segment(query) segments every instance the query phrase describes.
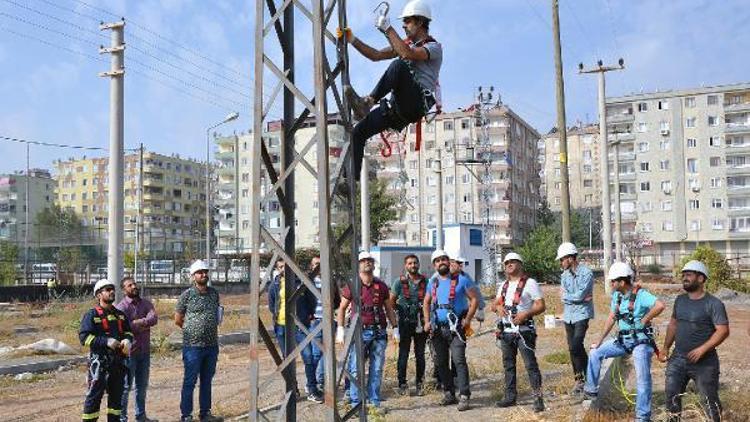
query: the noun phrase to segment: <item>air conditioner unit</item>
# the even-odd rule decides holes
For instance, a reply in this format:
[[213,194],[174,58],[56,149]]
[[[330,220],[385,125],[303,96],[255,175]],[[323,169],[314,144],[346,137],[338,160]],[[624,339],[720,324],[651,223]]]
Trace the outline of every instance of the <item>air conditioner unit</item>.
[[660,134],[661,132],[661,135],[665,136],[669,135],[669,129],[661,129]]

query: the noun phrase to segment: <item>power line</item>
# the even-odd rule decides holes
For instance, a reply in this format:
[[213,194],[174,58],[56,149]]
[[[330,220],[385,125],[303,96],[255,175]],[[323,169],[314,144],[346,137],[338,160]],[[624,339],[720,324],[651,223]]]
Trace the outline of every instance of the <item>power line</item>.
[[48,18],[63,24],[69,25],[81,31],[90,33],[102,38],[107,39],[109,38],[106,35],[99,32],[95,31],[89,29],[72,22],[62,19],[39,10],[24,5],[11,0],[1,0],[16,6],[22,9],[24,9]]
[[83,38],[60,31],[32,21],[30,21],[20,17],[3,12],[0,12],[0,16],[3,16],[25,24],[39,28],[68,38],[88,43],[95,45],[98,45],[98,41],[95,41],[88,39]]
[[[24,138],[19,138],[0,135],[0,141],[12,142],[17,143],[28,144],[42,146],[62,148],[75,149],[81,150],[102,151],[107,151],[108,149],[100,147],[95,147],[78,145],[47,142],[23,139]],[[125,151],[135,151],[139,150],[139,148],[125,148]]]
[[618,38],[617,28],[614,21],[614,14],[609,0],[605,0],[606,5],[608,10],[608,14],[610,22],[610,28],[612,32],[616,50],[621,53],[622,53],[619,43]]
[[39,0],[49,5],[59,9],[67,11],[74,14],[91,20],[97,22],[101,22],[102,20],[100,18],[82,13],[74,9],[59,5],[58,3],[48,0]]
[[595,53],[598,58],[602,58],[600,52],[596,46],[592,41],[592,38],[588,36],[588,33],[585,29],[574,10],[573,2],[564,0],[561,2],[565,4],[568,10],[573,17],[577,25],[579,30],[583,36],[591,50]]
[[[532,0],[527,0],[525,2],[532,11],[535,16],[545,27],[551,31],[553,31],[552,24],[545,19],[542,15],[533,5]],[[578,50],[571,45],[566,45],[566,47],[575,53],[582,56]]]

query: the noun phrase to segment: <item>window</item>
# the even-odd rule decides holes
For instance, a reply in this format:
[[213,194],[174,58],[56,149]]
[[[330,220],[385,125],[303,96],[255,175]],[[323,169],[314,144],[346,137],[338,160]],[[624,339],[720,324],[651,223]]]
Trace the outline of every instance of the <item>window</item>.
[[700,220],[691,220],[690,229],[692,231],[699,231],[701,227]]
[[684,99],[685,108],[694,108],[695,106],[695,97],[688,97]]
[[671,148],[671,141],[669,140],[662,140],[664,141],[660,141],[660,150],[667,150]]
[[584,150],[583,152],[583,156],[584,160],[591,160],[592,156],[592,154],[591,150]]
[[413,187],[417,187],[417,180],[415,178],[411,178],[410,181],[410,186]]
[[478,229],[470,229],[469,232],[469,240],[470,245],[475,246],[482,246],[482,231]]
[[672,186],[671,181],[662,181],[661,184],[661,190],[666,194],[672,193],[671,192]]
[[437,201],[436,195],[429,195],[428,197],[428,201],[427,201],[429,205],[434,205],[438,202]]
[[410,160],[409,163],[409,168],[412,169],[417,169],[417,160]]
[[561,198],[559,197],[555,197],[554,200],[555,205],[560,205],[561,203]]
[[686,121],[685,126],[688,128],[694,128],[696,123],[696,118],[694,117],[689,117],[691,118],[687,118]]
[[593,180],[591,179],[585,179],[583,182],[583,186],[586,188],[590,188],[593,187]]
[[708,126],[715,126],[718,124],[718,120],[716,116],[708,116]]
[[670,160],[660,160],[660,170],[666,171],[670,169]]
[[711,208],[716,209],[722,209],[723,207],[723,199],[713,198],[711,202]]
[[466,194],[464,195],[463,196],[463,202],[466,203],[471,202],[472,199],[471,194]]
[[657,108],[660,110],[668,110],[669,108],[669,104],[668,100],[660,100],[659,102],[658,100]]
[[696,159],[688,159],[687,162],[687,171],[694,174],[698,172],[698,160]]
[[710,180],[710,187],[713,188],[720,188],[722,185],[722,179],[719,177],[712,177]]
[[443,129],[446,131],[452,131],[453,129],[453,122],[449,120],[447,120],[443,122]]
[[664,221],[662,224],[662,230],[665,231],[669,231],[669,232],[673,231],[673,223],[670,221]]
[[712,219],[712,229],[715,230],[723,230],[724,228],[724,220],[722,219],[721,219],[716,218]]
[[647,233],[653,232],[653,227],[651,223],[644,223],[643,226],[643,231]]
[[671,211],[672,209],[672,201],[670,200],[665,200],[661,202],[661,210],[664,211]]
[[697,146],[697,140],[694,138],[687,138],[687,147],[690,148],[696,148]]
[[462,183],[465,184],[469,184],[471,179],[471,178],[470,174],[466,173],[462,175]]
[[690,209],[696,210],[700,208],[700,201],[697,199],[692,199],[688,201],[689,206],[689,210]]
[[641,207],[641,211],[644,212],[651,212],[652,210],[652,205],[651,201],[644,201],[640,203]]
[[642,192],[645,191],[650,191],[650,182],[641,182],[640,185],[640,189]]
[[649,172],[650,170],[650,163],[648,162],[641,162],[640,164],[640,168],[641,172]]
[[554,185],[555,190],[560,190],[561,188],[561,182],[555,182]]
[[419,219],[419,215],[417,214],[411,214],[410,217],[410,221],[413,223],[418,223]]
[[639,133],[643,133],[647,132],[648,128],[648,124],[645,122],[639,122],[637,125],[637,130]]
[[665,121],[661,121],[660,124],[660,130],[663,131],[669,131],[670,127],[670,126],[669,122]]
[[461,122],[461,129],[465,129],[463,130],[469,129],[469,119],[462,119]]
[[583,167],[583,172],[586,173],[591,173],[592,171],[592,166],[589,164],[584,164]]
[[453,175],[449,176],[446,176],[445,179],[445,184],[448,185],[453,185],[455,179]]
[[584,200],[585,203],[593,203],[593,194],[586,194]]
[[428,176],[427,179],[427,185],[430,186],[436,186],[436,180],[434,176]]
[[707,105],[717,105],[718,103],[718,96],[714,95],[709,95],[707,98]]
[[649,149],[649,143],[647,142],[642,142],[638,144],[638,151],[641,152],[647,152]]
[[555,168],[554,171],[554,175],[558,177],[561,175],[561,172],[560,168]]
[[721,145],[721,141],[720,137],[716,136],[712,136],[710,137],[709,138],[709,146],[714,147],[720,147]]
[[425,149],[429,150],[433,149],[435,145],[435,141],[427,141],[425,145]]
[[639,102],[637,108],[639,112],[646,112],[648,109],[648,104],[644,102],[641,102],[640,104]]
[[720,165],[720,157],[710,157],[709,159],[709,163],[710,167],[719,167]]

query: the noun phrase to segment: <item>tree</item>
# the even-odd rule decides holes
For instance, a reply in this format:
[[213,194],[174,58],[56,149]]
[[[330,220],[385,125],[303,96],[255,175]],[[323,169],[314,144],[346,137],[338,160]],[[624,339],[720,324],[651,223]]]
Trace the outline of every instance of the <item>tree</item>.
[[16,276],[16,261],[17,263],[19,253],[17,245],[7,241],[0,241],[0,285],[9,285],[14,284]]
[[37,214],[35,223],[37,232],[40,234],[44,233],[53,235],[55,237],[48,237],[48,242],[56,243],[56,246],[46,247],[39,251],[39,257],[45,261],[53,261],[57,256],[59,259],[59,251],[63,246],[80,245],[84,231],[84,227],[80,219],[72,209],[63,209],[56,204],[51,207],[45,208]]
[[[398,198],[392,195],[387,192],[387,185],[385,181],[377,179],[370,179],[368,182],[370,201],[370,240],[372,244],[376,244],[387,237],[389,225],[398,218]],[[358,188],[355,202],[356,214],[356,218],[360,220],[360,191]]]
[[554,224],[557,218],[550,208],[547,200],[543,199],[539,207],[536,212],[537,214],[537,223],[540,225],[550,226]]
[[524,268],[527,273],[540,281],[557,281],[560,270],[559,265],[556,260],[556,252],[561,240],[560,232],[555,227],[548,225],[540,225],[532,231],[526,241],[518,250],[518,251],[524,259]]
[[719,287],[727,285],[733,288],[731,281],[731,268],[724,256],[709,245],[705,244],[698,246],[692,254],[683,258],[678,267],[674,269],[675,277],[680,277],[681,270],[686,263],[691,260],[698,260],[702,262],[708,267],[709,275],[705,285],[706,290],[710,292],[715,292]]

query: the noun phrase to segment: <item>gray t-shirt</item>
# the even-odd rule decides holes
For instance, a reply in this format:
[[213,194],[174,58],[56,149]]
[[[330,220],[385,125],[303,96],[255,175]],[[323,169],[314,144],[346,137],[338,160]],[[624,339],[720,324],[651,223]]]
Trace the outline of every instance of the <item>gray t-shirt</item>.
[[677,297],[674,304],[672,315],[677,321],[677,326],[675,342],[675,353],[685,355],[708,340],[716,330],[715,325],[727,325],[729,321],[724,304],[717,298],[707,293],[701,299],[695,300],[690,299],[686,293]]
[[429,55],[428,59],[423,61],[407,61],[414,73],[416,81],[425,89],[427,89],[434,93],[439,79],[439,75],[443,56],[441,43],[436,42],[427,42],[422,45],[411,45],[412,50],[420,47],[424,47]]
[[196,287],[191,287],[181,294],[176,305],[176,312],[183,314],[186,317],[183,325],[183,346],[214,346],[218,345],[218,309],[220,304],[218,291],[211,287],[207,287],[207,291],[202,295]]

